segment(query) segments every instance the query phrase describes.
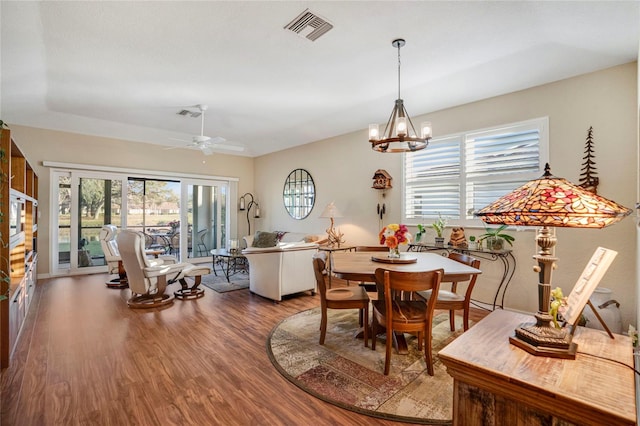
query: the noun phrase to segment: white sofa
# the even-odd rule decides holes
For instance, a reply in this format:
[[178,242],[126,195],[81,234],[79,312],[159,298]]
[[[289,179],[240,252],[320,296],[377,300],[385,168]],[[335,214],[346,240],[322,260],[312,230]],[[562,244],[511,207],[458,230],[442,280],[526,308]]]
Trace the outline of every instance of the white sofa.
[[276,246],[262,248],[252,247],[253,236],[244,237],[247,247],[242,252],[249,262],[250,292],[275,301],[281,301],[283,296],[306,291],[316,292],[316,283],[312,260],[314,255],[317,251],[318,244],[314,242],[304,242],[306,234],[286,233]]

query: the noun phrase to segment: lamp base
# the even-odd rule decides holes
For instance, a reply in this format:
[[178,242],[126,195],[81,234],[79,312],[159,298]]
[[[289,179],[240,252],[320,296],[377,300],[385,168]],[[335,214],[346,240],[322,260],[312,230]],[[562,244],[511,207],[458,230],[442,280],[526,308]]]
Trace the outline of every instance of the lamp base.
[[515,331],[515,335],[509,337],[510,343],[534,355],[539,356],[567,359],[575,359],[578,345],[572,342],[572,335],[565,330],[555,328],[550,324],[552,319],[550,315],[540,312],[535,315],[537,320],[536,324],[530,323],[525,323],[520,325]]

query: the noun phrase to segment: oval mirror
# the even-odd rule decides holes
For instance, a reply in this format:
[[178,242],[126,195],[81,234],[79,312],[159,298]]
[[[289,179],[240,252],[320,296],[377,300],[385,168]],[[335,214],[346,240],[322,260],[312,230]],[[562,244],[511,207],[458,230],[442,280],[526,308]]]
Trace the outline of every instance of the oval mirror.
[[310,213],[313,208],[315,201],[315,187],[314,182],[309,172],[304,169],[294,169],[288,176],[285,181],[283,192],[283,200],[285,208],[291,217],[298,220],[306,218]]

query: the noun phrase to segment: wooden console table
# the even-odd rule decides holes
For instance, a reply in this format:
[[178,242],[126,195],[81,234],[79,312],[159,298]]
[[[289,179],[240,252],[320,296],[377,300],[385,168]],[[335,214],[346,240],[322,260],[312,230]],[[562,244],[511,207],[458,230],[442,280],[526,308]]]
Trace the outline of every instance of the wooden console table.
[[454,380],[453,413],[453,425],[475,426],[524,425],[636,425],[636,410],[632,344],[629,337],[616,334],[613,340],[603,331],[578,327],[573,341],[579,344],[576,360],[559,359],[534,356],[509,343],[508,339],[516,326],[524,322],[535,322],[532,316],[497,309],[438,353],[439,357]]
[[[499,261],[502,266],[502,275],[494,296],[493,303],[483,302],[472,299],[472,303],[481,308],[489,310],[494,310],[498,307],[504,310],[504,300],[510,282],[516,270],[516,259],[513,255],[512,251],[508,249],[498,250],[485,250],[471,249],[467,247],[461,247],[423,243],[414,243],[409,244],[408,251],[420,252],[425,251],[440,251],[443,255],[447,255],[451,252],[458,252],[470,255],[477,258],[492,261]],[[479,303],[483,305],[491,305],[492,309],[483,308]]]

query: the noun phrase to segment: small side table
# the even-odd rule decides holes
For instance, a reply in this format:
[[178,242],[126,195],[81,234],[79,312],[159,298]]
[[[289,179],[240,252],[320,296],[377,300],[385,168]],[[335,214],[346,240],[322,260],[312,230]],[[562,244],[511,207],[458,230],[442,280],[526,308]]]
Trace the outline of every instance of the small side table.
[[331,289],[332,281],[332,256],[333,252],[344,251],[354,251],[356,248],[356,246],[350,245],[340,245],[339,247],[335,246],[319,246],[317,250],[328,252],[326,266],[329,279],[328,281],[329,287]]
[[217,261],[220,266],[222,271],[228,282],[230,282],[230,276],[231,276],[241,271],[246,271],[247,262],[246,258],[239,249],[236,251],[230,251],[226,249],[212,249],[210,252],[213,258],[213,272],[217,277],[217,273],[215,267]]

